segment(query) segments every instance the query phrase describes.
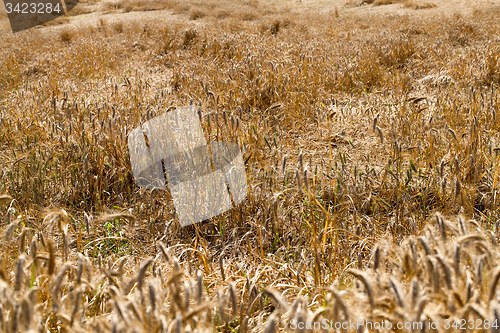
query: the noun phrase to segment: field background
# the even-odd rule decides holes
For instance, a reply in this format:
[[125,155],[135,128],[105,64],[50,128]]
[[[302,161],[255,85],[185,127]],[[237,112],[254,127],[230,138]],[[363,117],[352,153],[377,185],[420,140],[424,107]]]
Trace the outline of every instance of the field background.
[[[12,35],[4,9],[0,6],[0,272],[0,331],[212,331],[237,332],[286,330],[292,320],[305,321],[362,319],[374,321],[499,320],[496,286],[500,278],[497,238],[499,157],[500,1],[388,1],[231,1],[123,0],[115,1],[83,1],[67,15],[45,25]],[[181,229],[168,191],[145,191],[133,184],[126,135],[144,121],[192,101],[199,106],[207,140],[237,142],[243,150],[250,194],[240,206],[213,219]]]

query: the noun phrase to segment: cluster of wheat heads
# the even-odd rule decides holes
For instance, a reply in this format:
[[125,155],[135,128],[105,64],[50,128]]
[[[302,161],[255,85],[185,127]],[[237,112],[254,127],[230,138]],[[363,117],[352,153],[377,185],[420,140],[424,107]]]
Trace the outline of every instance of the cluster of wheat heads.
[[[405,332],[422,332],[429,328],[429,322],[438,322],[441,327],[474,323],[473,327],[498,331],[499,312],[497,287],[500,275],[497,233],[483,228],[474,220],[465,220],[461,215],[451,221],[438,214],[427,224],[419,235],[405,238],[399,246],[387,240],[376,244],[369,262],[360,256],[354,266],[346,267],[333,284],[319,287],[311,280],[295,285],[275,283],[265,286],[248,275],[228,270],[221,260],[220,269],[224,286],[214,290],[199,270],[195,272],[184,270],[175,253],[176,246],[168,247],[161,243],[157,243],[157,255],[140,261],[130,256],[102,258],[92,258],[70,248],[68,231],[70,225],[66,211],[48,213],[44,220],[46,227],[30,238],[26,229],[17,218],[6,215],[9,224],[2,228],[0,276],[0,329],[5,332],[31,331],[160,332],[200,332],[217,330],[233,332],[291,330],[305,326],[312,331],[321,331],[325,322],[335,329],[335,323],[362,321],[366,324],[343,330],[361,332],[372,323],[413,323],[398,331]],[[111,216],[103,216],[99,220],[124,219],[133,222],[135,217],[125,212]],[[2,196],[0,200],[5,203],[12,202],[10,197]],[[17,228],[23,230],[16,238],[13,231]]]
[[[367,267],[360,259],[357,263],[357,268],[347,268],[338,280],[341,282],[325,288],[323,293],[315,296],[312,303],[300,296],[289,306],[276,291],[266,290],[274,298],[277,309],[269,318],[268,325],[275,325],[270,321],[280,321],[284,327],[309,327],[314,330],[321,331],[324,320],[335,329],[335,323],[359,322],[354,331],[349,325],[347,331],[363,332],[366,328],[373,332],[373,324],[378,323],[377,331],[423,332],[428,331],[450,331],[463,329],[468,326],[469,331],[487,331],[498,332],[500,319],[499,295],[497,290],[500,274],[498,243],[498,231],[485,230],[474,220],[466,220],[460,215],[452,222],[437,212],[431,223],[427,224],[419,235],[405,238],[401,245],[395,246],[389,242],[380,243],[375,246],[372,258]],[[393,329],[381,328],[381,322],[389,322]],[[344,273],[350,282],[345,283],[342,276]]]
[[[200,272],[192,281],[187,278],[174,254],[160,244],[158,256],[130,265],[131,258],[123,256],[116,261],[109,257],[103,259],[100,254],[96,260],[70,249],[70,238],[68,234],[68,217],[65,211],[49,213],[44,220],[45,228],[32,237],[28,236],[26,227],[20,225],[20,221],[16,218],[2,229],[2,253],[0,273],[0,327],[2,332],[32,331],[119,332],[179,332],[187,330],[191,327],[201,332],[213,328],[217,323],[213,312],[213,301],[208,299]],[[104,216],[101,220],[118,219],[136,220],[133,216],[127,213]],[[22,228],[21,236],[13,238],[13,231],[17,228]],[[19,255],[14,263],[10,259],[15,251]],[[2,201],[10,201],[9,197],[1,196]]]

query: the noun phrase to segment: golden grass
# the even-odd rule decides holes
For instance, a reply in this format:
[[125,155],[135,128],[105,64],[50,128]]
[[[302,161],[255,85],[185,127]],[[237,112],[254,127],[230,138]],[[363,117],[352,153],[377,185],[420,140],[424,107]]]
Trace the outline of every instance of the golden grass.
[[404,4],[405,7],[410,8],[417,10],[422,9],[427,9],[434,8],[437,6],[433,3],[429,2],[413,1],[411,0],[409,1],[405,1]]
[[[0,36],[0,185],[0,220],[1,235],[0,288],[0,324],[7,333],[41,327],[48,331],[170,330],[175,329],[239,331],[284,329],[293,318],[423,320],[497,318],[498,255],[497,250],[498,184],[500,51],[498,10],[476,11],[472,17],[385,17],[342,9],[338,15],[299,13],[277,6],[267,7],[244,1],[237,11],[229,1],[220,4],[191,2],[179,21],[113,21],[107,18],[86,28],[53,27]],[[127,148],[127,134],[139,124],[174,107],[185,106],[191,100],[201,103],[202,124],[209,141],[237,141],[244,153],[250,194],[245,202],[228,213],[196,225],[180,229],[168,190],[143,191],[133,183]],[[190,21],[191,10],[198,8],[206,16]],[[163,2],[170,12],[182,2]],[[438,211],[448,217],[460,215],[451,222],[434,214]],[[256,8],[251,19],[244,19],[251,8]]]
[[416,10],[421,9],[425,9],[434,8],[437,6],[430,2],[417,1],[411,0],[349,0],[345,3],[347,7],[355,7],[365,5],[370,5],[376,6],[396,4],[402,4],[404,7],[411,8]]
[[[5,228],[2,246],[6,256],[20,251],[19,258],[13,263],[14,271],[11,278],[2,260],[0,291],[5,297],[0,300],[1,329],[6,332],[27,331],[41,326],[56,331],[161,331],[190,329],[200,332],[216,330],[246,332],[253,326],[268,332],[278,327],[292,331],[302,323],[318,330],[325,321],[334,327],[336,322],[363,321],[354,331],[373,327],[374,323],[388,322],[395,326],[399,323],[410,323],[412,329],[428,328],[429,322],[451,327],[472,321],[474,327],[491,328],[500,318],[497,299],[500,276],[497,237],[493,231],[482,229],[475,220],[466,221],[461,215],[453,223],[437,213],[433,223],[426,226],[419,236],[407,237],[399,246],[387,239],[374,247],[372,258],[365,260],[360,252],[357,262],[341,272],[338,281],[324,287],[314,286],[303,269],[308,261],[303,257],[294,258],[300,264],[298,270],[291,269],[283,259],[271,254],[267,256],[266,265],[259,273],[244,263],[219,258],[219,272],[207,265],[206,278],[199,269],[194,275],[189,261],[180,262],[175,249],[158,244],[158,255],[140,261],[132,256],[90,258],[81,254],[68,255],[69,216],[64,212],[50,214],[44,219],[45,229],[29,241],[27,228],[17,218]],[[262,288],[259,281],[264,276],[283,281],[271,287]],[[103,217],[100,221],[131,219],[131,215],[127,213]],[[290,283],[303,292],[290,303]],[[217,281],[226,282],[217,292],[211,292],[207,286]],[[17,243],[13,236],[15,228],[21,229]],[[186,247],[183,251],[200,252],[194,248]],[[48,237],[57,223],[57,231]]]

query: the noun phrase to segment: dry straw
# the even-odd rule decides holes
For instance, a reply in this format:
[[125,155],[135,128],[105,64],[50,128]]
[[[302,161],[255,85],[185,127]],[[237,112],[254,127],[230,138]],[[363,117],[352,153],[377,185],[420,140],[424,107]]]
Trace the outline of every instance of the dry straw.
[[[116,29],[104,22],[71,31],[62,23],[60,33],[52,34],[52,27],[41,27],[36,34],[0,35],[0,97],[0,295],[0,332],[30,331],[240,332],[285,331],[292,320],[378,319],[415,321],[498,318],[498,172],[498,109],[500,49],[494,40],[500,31],[499,8],[485,3],[467,15],[433,16],[442,9],[421,10],[417,16],[393,16],[389,22],[377,11],[364,10],[390,1],[349,3],[358,7],[312,15],[303,9],[295,11],[277,3],[263,5],[255,1],[183,2],[179,0],[124,1],[105,7],[108,12],[162,10],[174,12],[176,20],[166,23],[150,16],[140,25],[123,23]],[[243,152],[249,192],[245,202],[218,217],[181,229],[169,190],[143,191],[132,180],[126,134],[148,120],[197,99],[198,114],[208,141],[236,142]],[[191,28],[190,17],[200,21],[204,29]],[[418,7],[417,2],[400,1],[403,6]],[[395,5],[381,11],[404,10]]]

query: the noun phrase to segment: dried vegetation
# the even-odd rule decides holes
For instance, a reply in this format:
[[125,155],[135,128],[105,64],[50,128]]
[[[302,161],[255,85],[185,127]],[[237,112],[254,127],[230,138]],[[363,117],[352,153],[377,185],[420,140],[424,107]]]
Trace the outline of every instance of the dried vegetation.
[[[283,329],[293,320],[352,319],[407,321],[497,318],[498,238],[499,105],[500,64],[499,9],[477,10],[472,16],[420,17],[379,16],[343,7],[333,15],[301,13],[283,7],[268,7],[252,2],[211,4],[190,2],[183,11],[179,1],[163,7],[183,19],[168,23],[152,20],[112,22],[105,17],[92,26],[50,27],[0,36],[0,194],[0,259],[0,327],[5,331],[211,331],[240,332]],[[208,141],[236,141],[243,149],[250,191],[246,202],[219,217],[183,229],[178,225],[169,191],[142,191],[133,182],[127,148],[127,134],[139,124],[174,107],[184,106],[192,100],[198,104]]]

